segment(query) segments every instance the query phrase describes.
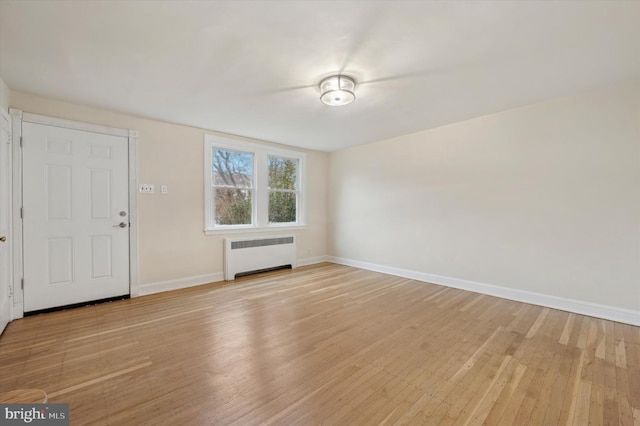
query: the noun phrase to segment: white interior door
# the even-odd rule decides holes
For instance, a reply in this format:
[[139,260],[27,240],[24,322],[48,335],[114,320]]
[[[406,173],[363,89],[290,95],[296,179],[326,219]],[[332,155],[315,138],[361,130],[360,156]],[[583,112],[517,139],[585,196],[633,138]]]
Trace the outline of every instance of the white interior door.
[[26,312],[125,295],[129,294],[129,227],[128,186],[128,138],[25,122],[22,127],[23,147],[23,208],[24,274],[24,308]]
[[3,113],[0,116],[0,333],[2,332],[10,319],[10,308],[9,287],[11,282],[10,233],[10,159],[9,116]]

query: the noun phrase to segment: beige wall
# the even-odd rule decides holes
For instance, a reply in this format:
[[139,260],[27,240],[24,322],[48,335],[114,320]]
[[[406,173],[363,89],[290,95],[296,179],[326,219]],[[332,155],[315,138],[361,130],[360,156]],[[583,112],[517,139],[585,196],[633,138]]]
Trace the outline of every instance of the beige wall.
[[[298,232],[298,259],[320,257],[328,253],[333,256],[492,285],[640,311],[640,95],[640,84],[634,83],[524,107],[410,135],[328,154],[308,151],[308,227]],[[203,136],[210,131],[150,120],[12,91],[10,106],[29,112],[139,131],[139,182],[169,186],[169,194],[139,194],[140,283],[145,284],[222,272],[222,237],[203,235]]]
[[4,82],[0,76],[0,108],[6,111],[7,111],[8,108],[10,104],[10,99],[11,93],[9,89]]
[[586,302],[640,311],[640,85],[631,83],[597,91],[511,110],[443,127],[332,153],[330,157],[329,177],[330,254],[337,257]]
[[[141,285],[218,273],[223,271],[222,248],[224,235],[205,236],[203,232],[204,222],[203,144],[205,133],[216,134],[212,131],[161,122],[79,105],[62,102],[12,90],[11,107],[28,112],[101,125],[137,130],[139,134],[138,145],[138,182],[156,184],[155,194],[138,194],[139,228],[139,277]],[[326,153],[306,151],[307,155],[308,212],[306,229],[294,232],[298,237],[298,260],[327,255],[326,231],[326,211],[327,199],[326,178],[328,157]],[[168,194],[162,195],[159,190],[160,185],[168,185]]]

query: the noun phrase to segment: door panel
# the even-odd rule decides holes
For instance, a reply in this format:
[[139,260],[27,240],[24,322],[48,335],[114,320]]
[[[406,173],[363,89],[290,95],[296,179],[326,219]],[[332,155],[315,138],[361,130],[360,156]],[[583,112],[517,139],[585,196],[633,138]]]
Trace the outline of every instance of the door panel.
[[23,123],[23,195],[24,217],[23,225],[24,241],[24,302],[25,312],[129,294],[129,227],[121,228],[117,226],[121,221],[128,225],[128,138],[100,134],[39,124]]
[[0,334],[10,319],[10,307],[9,288],[11,281],[11,269],[10,246],[12,242],[10,240],[10,177],[11,169],[10,171],[9,119],[7,115],[3,113],[0,116]]

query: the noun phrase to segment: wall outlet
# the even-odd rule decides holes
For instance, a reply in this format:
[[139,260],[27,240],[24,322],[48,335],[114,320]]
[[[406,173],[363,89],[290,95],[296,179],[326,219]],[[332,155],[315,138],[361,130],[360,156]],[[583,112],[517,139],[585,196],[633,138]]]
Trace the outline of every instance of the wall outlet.
[[142,193],[154,193],[154,185],[152,184],[140,184],[139,187],[139,192]]
[[168,189],[167,185],[161,185],[161,192],[162,194],[166,194],[168,193]]

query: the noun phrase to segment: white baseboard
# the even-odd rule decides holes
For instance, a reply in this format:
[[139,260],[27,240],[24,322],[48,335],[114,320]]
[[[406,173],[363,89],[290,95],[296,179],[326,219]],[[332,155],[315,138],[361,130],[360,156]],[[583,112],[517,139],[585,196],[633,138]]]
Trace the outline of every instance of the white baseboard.
[[173,290],[196,286],[225,280],[222,272],[217,272],[219,273],[208,274],[175,279],[171,280],[142,284],[139,286],[139,290],[136,296],[141,296]]
[[327,261],[334,263],[421,281],[460,289],[507,299],[566,311],[633,325],[640,326],[640,311],[625,309],[583,301],[565,298],[488,284],[425,273],[343,258],[328,256]]
[[328,256],[319,256],[315,257],[312,257],[300,259],[297,260],[297,266],[304,266],[321,263],[329,261],[328,260]]
[[[131,297],[136,297],[185,288],[206,284],[214,282],[224,281],[224,275],[222,271],[217,273],[209,274],[175,279],[164,281],[143,284],[139,285],[138,291],[134,294],[132,293]],[[298,259],[297,266],[305,266],[325,262],[327,261],[327,256],[320,256],[316,257],[313,257]]]

